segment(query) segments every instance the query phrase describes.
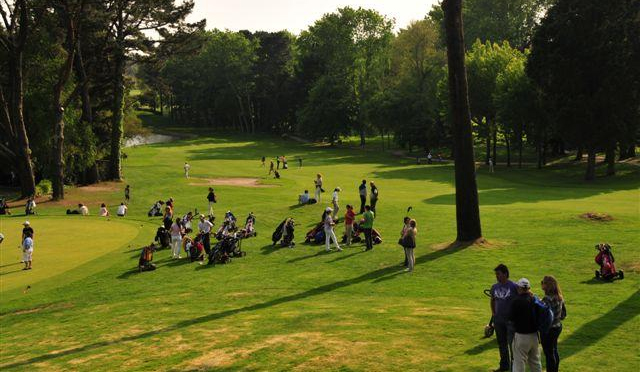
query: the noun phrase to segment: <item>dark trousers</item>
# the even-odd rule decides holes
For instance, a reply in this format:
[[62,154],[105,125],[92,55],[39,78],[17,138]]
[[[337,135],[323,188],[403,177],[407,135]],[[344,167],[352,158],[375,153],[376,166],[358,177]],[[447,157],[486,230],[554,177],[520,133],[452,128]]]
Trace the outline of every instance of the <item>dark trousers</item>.
[[376,212],[376,209],[377,199],[371,199],[370,202],[371,211]]
[[556,372],[559,370],[559,366],[560,358],[558,352],[557,344],[558,338],[562,330],[562,324],[558,327],[553,327],[546,333],[541,335],[541,342],[545,356],[547,372]]
[[364,228],[361,230],[363,230],[365,237],[365,241],[366,249],[369,250],[373,248],[372,229],[373,228]]
[[210,245],[210,233],[203,233],[202,236],[202,241],[204,246],[205,252],[209,255],[211,250]]
[[511,348],[512,343],[514,334],[513,330],[508,324],[507,319],[495,317],[494,320],[494,326],[496,337],[498,344],[500,355],[500,369],[504,371],[510,371],[513,355]]
[[361,206],[360,207],[360,214],[364,213],[365,212],[366,196],[362,195],[360,195]]

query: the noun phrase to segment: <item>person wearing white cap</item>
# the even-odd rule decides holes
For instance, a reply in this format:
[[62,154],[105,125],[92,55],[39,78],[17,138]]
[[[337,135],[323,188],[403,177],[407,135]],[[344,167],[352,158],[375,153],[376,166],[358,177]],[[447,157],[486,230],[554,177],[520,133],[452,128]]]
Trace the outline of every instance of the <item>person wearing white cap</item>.
[[333,210],[328,206],[325,211],[326,215],[324,219],[324,227],[326,246],[326,251],[329,252],[331,251],[331,240],[335,245],[337,250],[342,251],[339,245],[333,228],[335,224],[331,215]]
[[535,314],[535,305],[533,295],[530,290],[530,281],[526,278],[522,278],[516,282],[518,294],[518,296],[512,301],[509,314],[509,319],[512,323],[515,331],[512,344],[513,354],[512,372],[525,372],[527,364],[532,372],[541,372],[542,369],[538,344],[538,335]]
[[21,239],[23,242],[27,235],[30,235],[33,240],[34,238],[34,231],[32,227],[31,226],[29,221],[25,221],[23,224],[24,227],[22,231],[22,237]]
[[334,190],[332,197],[332,206],[333,204],[332,219],[334,219],[335,220],[339,210],[339,206],[338,202],[339,198],[339,192],[341,191],[341,187],[336,187]]

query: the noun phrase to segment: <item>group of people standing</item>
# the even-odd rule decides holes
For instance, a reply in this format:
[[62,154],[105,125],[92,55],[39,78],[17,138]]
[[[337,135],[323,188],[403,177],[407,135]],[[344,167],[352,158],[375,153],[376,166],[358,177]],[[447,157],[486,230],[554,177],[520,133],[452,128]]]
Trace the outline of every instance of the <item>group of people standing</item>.
[[500,353],[500,367],[494,371],[503,371],[524,372],[527,364],[532,372],[541,372],[542,368],[540,359],[539,340],[542,345],[546,361],[546,371],[551,372],[558,372],[560,360],[557,342],[562,329],[562,321],[566,316],[566,309],[563,295],[557,280],[552,276],[545,276],[540,283],[544,296],[541,300],[550,310],[554,316],[549,328],[543,331],[539,331],[537,315],[538,310],[536,301],[541,301],[531,292],[531,284],[527,278],[522,278],[515,283],[509,280],[509,271],[506,265],[500,264],[494,270],[497,282],[490,290],[491,298],[490,303],[494,328]]

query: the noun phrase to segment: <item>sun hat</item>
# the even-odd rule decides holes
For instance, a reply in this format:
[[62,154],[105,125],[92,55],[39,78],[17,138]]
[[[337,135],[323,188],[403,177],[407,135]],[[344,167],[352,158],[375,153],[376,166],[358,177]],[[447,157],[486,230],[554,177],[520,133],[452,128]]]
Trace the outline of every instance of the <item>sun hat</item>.
[[204,219],[205,218],[204,214],[200,214],[199,217],[200,219]]
[[26,221],[22,224],[25,226],[29,226],[30,224],[30,222],[28,221]]
[[332,208],[331,207],[327,207],[325,210],[325,212],[331,212],[332,210]]
[[524,289],[529,289],[530,287],[530,283],[528,279],[526,278],[520,278],[516,283],[517,286]]

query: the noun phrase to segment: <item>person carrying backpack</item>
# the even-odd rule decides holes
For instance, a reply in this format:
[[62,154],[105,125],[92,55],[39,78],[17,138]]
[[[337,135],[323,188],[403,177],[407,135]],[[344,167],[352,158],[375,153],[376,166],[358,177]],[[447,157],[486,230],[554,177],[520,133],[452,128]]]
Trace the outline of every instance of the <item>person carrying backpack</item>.
[[545,355],[547,372],[558,372],[560,359],[557,346],[558,337],[562,331],[562,321],[566,316],[566,310],[561,289],[556,279],[552,276],[545,276],[540,283],[545,295],[542,300],[549,308],[553,314],[553,320],[547,332],[540,333],[542,346]]
[[525,372],[527,364],[532,372],[541,372],[542,368],[540,358],[540,351],[538,345],[538,330],[539,322],[537,318],[538,311],[536,301],[537,300],[532,294],[529,279],[522,278],[516,282],[518,294],[511,304],[508,319],[512,322],[514,330],[514,335],[512,344],[513,354],[512,372]]

